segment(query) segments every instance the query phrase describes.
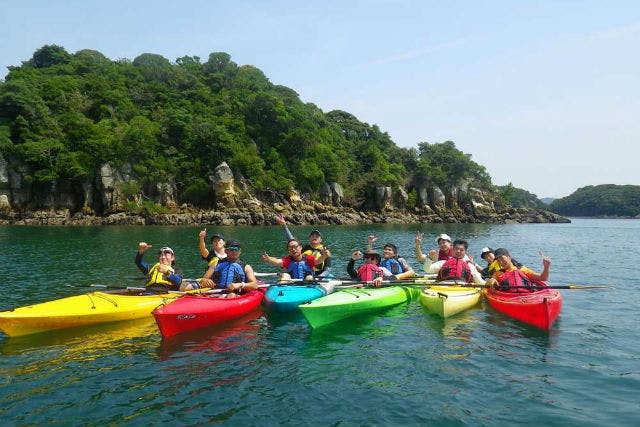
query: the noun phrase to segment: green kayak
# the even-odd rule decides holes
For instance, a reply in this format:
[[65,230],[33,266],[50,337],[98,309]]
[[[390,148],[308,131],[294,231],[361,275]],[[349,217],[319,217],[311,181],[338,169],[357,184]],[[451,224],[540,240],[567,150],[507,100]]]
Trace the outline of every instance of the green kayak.
[[315,328],[357,315],[371,312],[407,302],[420,295],[419,289],[399,286],[389,286],[391,287],[373,288],[345,289],[298,306],[312,327]]

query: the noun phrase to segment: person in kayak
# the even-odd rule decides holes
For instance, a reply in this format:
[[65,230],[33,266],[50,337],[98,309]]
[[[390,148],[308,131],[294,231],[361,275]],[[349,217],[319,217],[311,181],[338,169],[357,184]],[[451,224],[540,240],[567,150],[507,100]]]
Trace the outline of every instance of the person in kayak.
[[458,239],[453,242],[453,257],[446,260],[440,267],[437,273],[436,281],[461,281],[465,283],[469,283],[484,284],[484,281],[474,265],[467,256],[466,252],[468,248],[468,243],[464,240]]
[[450,236],[446,234],[441,234],[435,239],[439,247],[438,251],[434,250],[430,250],[427,256],[422,253],[421,248],[423,233],[418,231],[415,238],[415,255],[417,260],[423,264],[423,270],[428,273],[432,263],[439,261],[445,261],[448,259],[453,257],[453,253]]
[[[394,279],[399,280],[414,277],[415,273],[413,269],[404,258],[399,258],[397,255],[397,246],[391,243],[386,243],[383,247],[382,258],[378,265],[387,269],[394,277]],[[378,240],[378,237],[374,235],[368,235],[368,250],[373,250],[373,243]]]
[[[375,251],[371,250],[367,250],[364,254],[360,251],[354,251],[349,261],[347,267],[347,271],[351,278],[360,280],[364,282],[371,283],[375,287],[381,287],[382,285],[383,277],[391,278],[393,276],[388,269],[379,266],[382,257]],[[363,257],[363,265],[358,268],[358,270],[355,270],[355,261]]]
[[181,271],[175,268],[175,255],[173,250],[169,247],[162,247],[158,253],[158,262],[150,267],[143,259],[143,254],[153,246],[145,242],[139,242],[138,251],[135,258],[135,264],[147,277],[146,287],[148,291],[159,292],[165,292],[169,290],[181,290],[182,279],[183,275]]
[[302,245],[300,241],[296,239],[288,240],[287,246],[288,256],[280,258],[271,257],[266,251],[261,257],[261,261],[278,267],[285,270],[281,275],[281,280],[300,279],[309,280],[313,280],[315,272],[313,268],[320,265],[331,255],[329,250],[325,248],[320,251],[320,255],[317,259],[314,255],[302,253]]
[[[498,262],[495,257],[494,250],[489,247],[484,247],[481,252],[480,256],[487,264],[487,266],[483,268],[476,264],[476,267],[484,279],[485,278],[489,278],[497,271],[501,269]],[[512,263],[519,269],[523,265],[516,260],[512,258]]]
[[[317,259],[321,257],[323,250],[327,250],[327,247],[323,245],[323,238],[319,230],[315,229],[311,231],[308,240],[310,242],[302,247],[302,255],[312,255]],[[314,276],[319,277],[331,277],[331,257],[327,256],[322,263],[314,266]],[[295,239],[295,238],[289,229],[283,214],[278,214],[277,219],[278,223],[283,226],[284,231],[287,242]]]
[[501,269],[493,273],[492,277],[486,282],[486,286],[494,288],[504,292],[522,292],[527,293],[536,291],[536,287],[547,286],[541,282],[545,281],[549,278],[551,259],[543,255],[543,269],[542,273],[537,273],[524,266],[518,268],[514,263],[508,250],[503,248],[497,248],[494,253],[496,259]]
[[208,287],[228,290],[227,298],[233,298],[247,291],[258,289],[258,283],[253,268],[249,265],[244,263],[240,260],[241,250],[241,244],[236,240],[230,240],[225,243],[225,257],[217,262],[216,266],[210,266],[200,282],[200,287]]
[[211,251],[206,248],[205,239],[207,232],[206,228],[205,228],[199,232],[199,249],[202,259],[208,263],[205,271],[211,266],[215,267],[219,260],[226,258],[225,245],[225,241],[222,235],[218,234],[211,235]]

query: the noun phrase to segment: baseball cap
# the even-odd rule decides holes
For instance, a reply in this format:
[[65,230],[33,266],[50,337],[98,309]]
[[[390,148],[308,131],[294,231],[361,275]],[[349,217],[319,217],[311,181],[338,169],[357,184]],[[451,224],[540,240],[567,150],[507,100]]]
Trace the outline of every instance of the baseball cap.
[[445,234],[440,234],[436,239],[436,241],[438,244],[441,239],[446,240],[450,242],[451,242],[451,239],[449,235]]
[[484,257],[487,253],[491,253],[494,252],[492,248],[488,247],[484,247],[481,252],[481,258],[484,259]]
[[226,248],[234,246],[239,248],[241,247],[240,243],[236,240],[228,240],[230,241],[226,241],[225,246]]
[[159,251],[159,253],[168,252],[169,252],[175,255],[173,250],[169,247],[162,247]]
[[322,235],[319,230],[315,229],[311,231],[310,236],[314,234],[316,234],[321,237],[322,237]]
[[211,236],[211,241],[212,241],[216,238],[218,238],[224,240],[224,237],[220,234],[215,234]]
[[494,251],[494,254],[496,258],[497,258],[504,255],[509,256],[510,256],[510,254],[508,250],[504,248],[499,248]]

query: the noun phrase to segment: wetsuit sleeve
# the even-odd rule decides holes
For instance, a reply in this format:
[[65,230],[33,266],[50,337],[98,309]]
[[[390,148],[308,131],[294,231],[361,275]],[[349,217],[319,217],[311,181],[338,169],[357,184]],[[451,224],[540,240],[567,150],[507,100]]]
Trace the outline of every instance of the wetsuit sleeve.
[[324,263],[324,268],[325,270],[331,267],[332,266],[331,261],[331,256],[329,256],[325,258]]
[[181,284],[182,280],[183,274],[181,270],[174,270],[174,273],[168,276],[168,280],[172,283],[179,286]]
[[295,239],[293,235],[286,224],[283,226],[283,230],[284,232],[288,243],[291,240]]
[[355,260],[351,259],[350,259],[347,266],[347,271],[350,277],[353,278],[357,278],[357,272],[356,272],[354,267],[355,265]]
[[135,263],[139,270],[143,272],[144,275],[148,274],[149,268],[148,264],[142,260],[143,256],[144,255],[137,252],[136,251]]

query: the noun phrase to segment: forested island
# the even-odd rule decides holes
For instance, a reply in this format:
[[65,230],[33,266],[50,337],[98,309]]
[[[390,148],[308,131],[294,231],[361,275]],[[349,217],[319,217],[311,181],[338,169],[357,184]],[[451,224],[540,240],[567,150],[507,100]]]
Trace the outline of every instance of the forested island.
[[579,189],[567,197],[555,200],[551,203],[549,207],[552,211],[562,215],[574,216],[597,217],[607,217],[636,218],[640,217],[640,186],[636,185],[625,185],[603,184],[605,185],[587,186]]
[[214,52],[204,61],[195,56],[182,56],[173,63],[158,54],[144,53],[133,59],[110,60],[96,50],[81,50],[72,54],[59,45],[45,45],[19,66],[12,66],[0,88],[0,220],[4,223],[82,224],[111,223],[155,224],[160,223],[272,224],[275,212],[284,212],[296,223],[437,222],[549,222],[568,221],[540,206],[513,207],[507,200],[515,195],[513,189],[496,189],[487,171],[449,141],[438,143],[419,142],[416,148],[399,148],[379,126],[361,122],[349,112],[337,110],[325,112],[312,103],[303,103],[291,88],[272,84],[260,70],[250,65],[237,65],[226,52]]

